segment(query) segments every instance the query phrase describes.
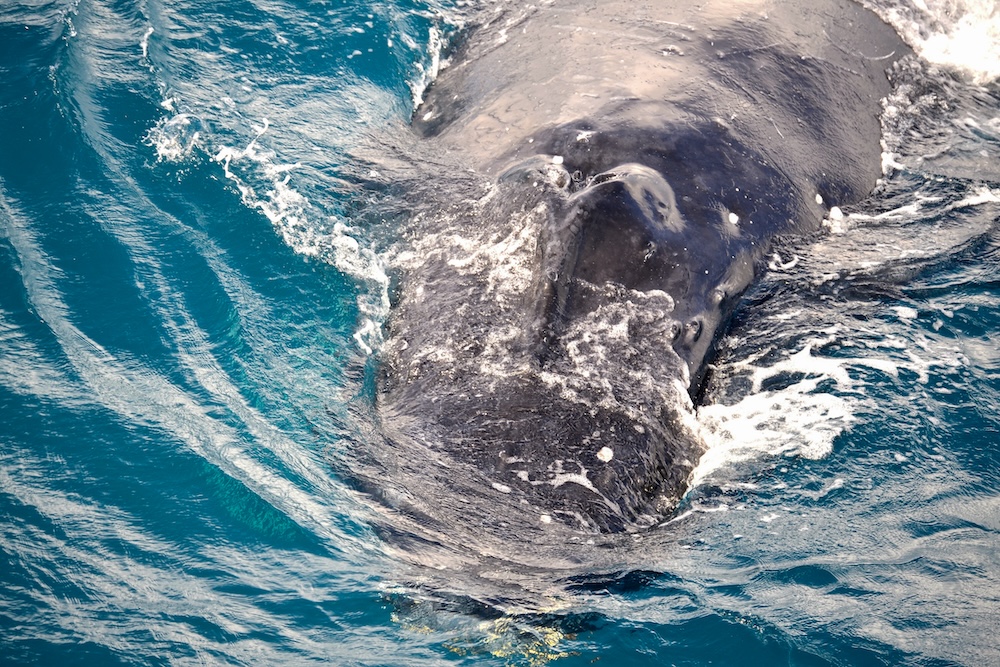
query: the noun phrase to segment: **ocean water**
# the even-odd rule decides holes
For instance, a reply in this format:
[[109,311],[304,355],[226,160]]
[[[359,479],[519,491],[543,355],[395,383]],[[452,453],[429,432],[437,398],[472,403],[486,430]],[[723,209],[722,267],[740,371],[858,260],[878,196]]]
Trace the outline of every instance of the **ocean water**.
[[393,277],[391,254],[407,195],[386,173],[404,173],[407,120],[455,35],[484,8],[464,2],[9,0],[0,5],[0,642],[1,664],[88,664],[585,665],[1000,665],[1000,128],[1000,8],[989,0],[881,0],[871,4],[919,54],[893,70],[894,93],[883,102],[884,177],[872,198],[829,218],[823,234],[777,249],[770,274],[747,297],[715,363],[697,421],[711,447],[678,514],[658,528],[609,545],[616,568],[531,574],[552,584],[549,605],[515,600],[478,582],[465,597],[440,592],[462,588],[462,574],[415,569],[401,545],[373,528],[378,510],[344,475],[356,445],[373,438],[373,386]]

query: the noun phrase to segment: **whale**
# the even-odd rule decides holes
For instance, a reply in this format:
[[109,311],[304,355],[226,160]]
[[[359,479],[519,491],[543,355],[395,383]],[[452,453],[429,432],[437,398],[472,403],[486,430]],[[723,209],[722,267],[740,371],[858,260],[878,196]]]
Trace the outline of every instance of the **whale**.
[[544,0],[533,6],[483,10],[457,39],[409,123],[426,175],[413,197],[411,221],[395,260],[399,283],[394,290],[375,401],[385,440],[374,477],[386,504],[441,534],[460,524],[500,536],[559,530],[575,533],[626,533],[661,524],[675,512],[705,447],[694,415],[715,352],[747,291],[763,273],[777,245],[821,233],[824,220],[871,194],[883,172],[880,121],[894,63],[910,53],[893,30],[867,9],[849,0],[786,2],[727,0],[624,3],[601,0]]

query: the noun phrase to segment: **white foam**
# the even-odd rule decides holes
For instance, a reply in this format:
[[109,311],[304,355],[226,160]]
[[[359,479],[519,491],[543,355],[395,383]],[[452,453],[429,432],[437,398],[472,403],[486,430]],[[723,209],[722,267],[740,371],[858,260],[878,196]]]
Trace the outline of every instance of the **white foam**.
[[149,37],[150,38],[154,32],[154,29],[151,25],[145,32],[141,40],[140,44],[142,51],[142,55],[143,59],[147,59],[148,57]]
[[994,189],[984,186],[976,186],[974,191],[959,201],[950,206],[947,210],[951,210],[980,205],[987,203],[1000,203],[1000,189]]
[[[162,118],[146,135],[146,143],[155,148],[158,162],[178,163],[190,157],[196,148],[202,145],[202,123],[200,119],[190,114],[180,113],[168,118]],[[172,100],[164,100],[165,109],[169,101],[172,109]]]
[[[850,367],[869,366],[896,377],[898,370],[896,363],[879,359],[819,357],[813,354],[814,348],[833,341],[828,338],[809,340],[801,350],[770,366],[759,366],[753,358],[734,366],[750,372],[752,390],[735,405],[705,405],[697,409],[698,428],[708,447],[692,476],[692,486],[698,485],[719,469],[743,461],[776,456],[799,456],[812,459],[823,458],[831,452],[834,441],[854,420],[852,403],[844,396],[856,390],[857,381],[847,372]],[[777,390],[762,390],[764,381],[784,374],[802,377],[788,386]],[[832,382],[837,386],[838,394],[819,390],[820,384]]]
[[415,64],[420,75],[410,83],[414,111],[424,102],[423,95],[427,88],[437,77],[443,65],[442,56],[446,43],[440,30],[434,26],[429,28],[427,51],[429,61],[426,65],[422,63]]
[[797,255],[793,255],[791,259],[787,261],[785,261],[778,252],[772,252],[772,259],[768,264],[769,269],[776,272],[783,271],[788,271],[796,267],[799,262],[799,258]]
[[[292,175],[302,164],[277,162],[275,152],[260,147],[259,142],[271,126],[266,117],[251,141],[243,148],[224,146],[217,151],[213,159],[223,166],[225,176],[235,184],[245,205],[258,210],[270,220],[286,244],[301,254],[329,261],[342,272],[370,286],[372,291],[358,295],[358,305],[362,318],[354,337],[364,354],[370,354],[382,345],[382,325],[389,312],[388,286],[389,282],[382,259],[372,250],[360,243],[354,235],[355,230],[334,217],[317,220],[317,213],[306,197],[293,186]],[[231,168],[233,164],[248,161],[261,170],[269,185],[262,195]]]
[[[884,319],[895,332],[871,337],[872,332],[855,332],[835,325],[826,330],[824,338],[807,339],[799,350],[784,352],[784,357],[768,366],[760,362],[764,355],[776,350],[765,350],[726,365],[725,372],[733,377],[749,379],[749,388],[734,405],[712,404],[697,409],[697,429],[709,448],[692,475],[692,488],[711,478],[719,471],[739,469],[733,464],[784,456],[818,459],[828,456],[837,437],[852,425],[858,410],[878,410],[869,401],[865,377],[871,369],[908,386],[928,385],[932,369],[938,368],[948,372],[968,364],[964,351],[942,340],[929,338],[922,332],[920,310],[908,305],[888,306]],[[828,356],[817,351],[828,347],[859,350],[855,356]],[[767,388],[770,380],[785,382],[776,389]],[[836,480],[823,494],[839,487]],[[901,370],[915,377],[901,376]]]
[[785,455],[816,459],[825,458],[832,450],[833,442],[854,420],[850,404],[844,398],[828,393],[815,393],[821,379],[813,378],[800,381],[782,390],[753,393],[734,405],[708,405],[697,409],[700,431],[708,448],[692,475],[692,487],[697,486],[719,469],[744,461]]
[[[337,172],[347,172],[363,162],[378,164],[376,160],[355,159],[371,147],[369,128],[396,117],[400,108],[397,94],[343,67],[334,72],[305,74],[287,68],[257,68],[242,52],[222,43],[215,52],[190,52],[185,48],[172,48],[174,37],[183,41],[184,29],[163,32],[159,16],[137,26],[132,38],[159,88],[165,115],[146,135],[159,163],[180,165],[206,157],[215,160],[247,206],[267,216],[279,235],[295,252],[327,262],[360,283],[359,308],[361,312],[355,337],[362,352],[380,348],[387,303],[387,281],[381,259],[372,251],[367,229],[353,230],[342,224],[351,222],[340,213],[353,185],[337,177]],[[448,12],[424,16],[437,24],[425,60],[432,61],[428,74],[436,74],[440,57],[441,33],[455,25]],[[394,35],[418,52],[425,48],[405,36],[414,29],[407,23]],[[269,30],[284,54],[288,37]]]
[[993,0],[891,0],[876,3],[866,0],[865,4],[881,15],[922,58],[934,64],[947,67],[962,73],[974,84],[983,85],[1000,78],[1000,6]]

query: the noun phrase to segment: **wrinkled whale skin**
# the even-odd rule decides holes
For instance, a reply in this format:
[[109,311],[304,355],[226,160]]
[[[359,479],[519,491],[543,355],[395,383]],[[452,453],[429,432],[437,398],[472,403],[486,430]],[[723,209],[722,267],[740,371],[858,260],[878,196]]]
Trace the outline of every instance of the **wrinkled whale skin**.
[[[713,350],[744,293],[755,280],[776,236],[814,233],[831,206],[855,203],[870,193],[880,173],[880,101],[890,90],[884,71],[908,50],[881,20],[848,0],[789,3],[761,2],[689,2],[629,4],[583,0],[545,3],[521,16],[491,15],[458,49],[413,116],[413,130],[443,155],[493,180],[496,193],[482,208],[470,207],[469,227],[524,217],[532,223],[531,280],[499,309],[520,331],[502,345],[503,373],[479,374],[476,361],[486,348],[493,316],[463,302],[462,275],[450,271],[449,258],[429,260],[404,276],[390,323],[378,409],[392,448],[407,452],[404,466],[415,479],[422,475],[412,453],[427,451],[426,478],[444,489],[483,496],[498,509],[503,525],[562,523],[577,529],[615,532],[650,525],[674,509],[704,448],[692,422],[693,404]],[[452,351],[437,362],[425,352],[445,338]],[[406,500],[424,513],[434,515],[435,500]]]

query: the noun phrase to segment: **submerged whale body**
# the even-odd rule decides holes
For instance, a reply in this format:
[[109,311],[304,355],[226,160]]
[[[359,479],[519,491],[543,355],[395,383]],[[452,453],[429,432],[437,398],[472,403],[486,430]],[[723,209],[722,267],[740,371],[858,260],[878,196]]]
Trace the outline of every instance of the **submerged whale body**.
[[430,523],[471,522],[495,531],[568,529],[612,532],[652,525],[673,511],[704,448],[693,420],[693,404],[715,345],[778,236],[816,231],[830,207],[857,202],[870,192],[880,174],[880,100],[890,91],[885,70],[908,51],[881,20],[848,0],[791,3],[749,2],[673,2],[639,6],[586,0],[545,3],[520,15],[491,15],[463,41],[415,114],[412,127],[435,159],[475,171],[481,179],[462,202],[427,206],[416,217],[413,248],[401,254],[401,288],[389,324],[384,377],[377,399],[391,454],[383,463],[386,478],[396,478],[395,490],[384,494],[391,504]]

